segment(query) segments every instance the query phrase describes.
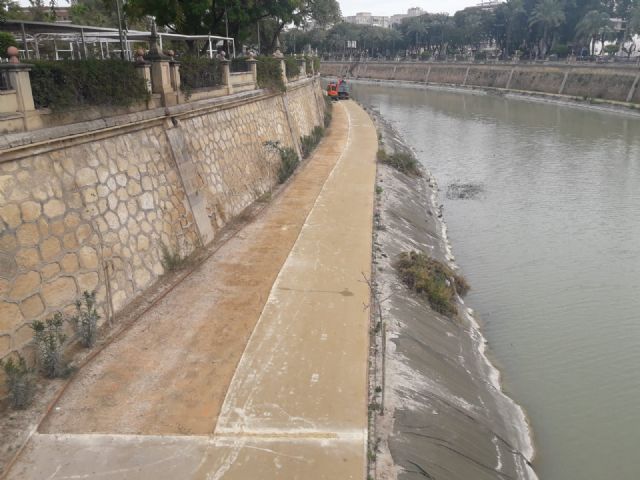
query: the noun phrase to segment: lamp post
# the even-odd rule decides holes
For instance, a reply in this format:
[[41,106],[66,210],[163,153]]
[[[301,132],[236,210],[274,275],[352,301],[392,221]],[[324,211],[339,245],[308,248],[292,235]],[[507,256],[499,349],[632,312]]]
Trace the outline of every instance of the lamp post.
[[124,48],[124,44],[122,24],[122,9],[121,0],[115,0],[117,13],[118,27],[119,34],[120,50],[121,59],[123,60],[125,59]]

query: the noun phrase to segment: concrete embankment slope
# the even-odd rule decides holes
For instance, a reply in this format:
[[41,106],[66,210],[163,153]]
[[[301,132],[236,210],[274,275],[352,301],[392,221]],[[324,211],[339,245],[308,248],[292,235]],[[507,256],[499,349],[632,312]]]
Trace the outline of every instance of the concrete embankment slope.
[[[454,480],[534,480],[536,476],[529,464],[534,451],[523,410],[501,391],[498,372],[485,355],[485,341],[478,326],[461,300],[458,305],[459,316],[452,318],[436,313],[423,298],[415,294],[399,282],[394,262],[402,251],[420,251],[455,268],[447,239],[446,230],[437,199],[437,183],[426,171],[423,177],[409,177],[385,165],[379,165],[377,183],[382,189],[377,202],[378,223],[374,239],[374,258],[377,295],[382,300],[383,320],[386,327],[386,382],[384,386],[384,416],[378,417],[376,436],[382,439],[376,463],[377,478],[381,480],[414,480],[427,478]],[[395,132],[379,118],[386,149],[408,151]]]
[[569,98],[594,99],[640,105],[640,72],[637,67],[611,66],[545,65],[485,65],[458,63],[452,64],[440,63],[364,62],[360,63],[340,62],[323,62],[321,66],[322,75],[331,76],[350,76],[355,78],[412,82],[437,85],[450,85],[462,87],[503,90],[524,93],[553,95]]
[[319,149],[265,212],[215,253],[206,262],[80,372],[9,473],[8,479],[79,478],[136,479],[362,479],[366,472],[368,316],[362,305],[369,302],[369,290],[361,277],[370,273],[376,141],[375,128],[366,113],[352,102],[338,104],[334,111],[334,124]]

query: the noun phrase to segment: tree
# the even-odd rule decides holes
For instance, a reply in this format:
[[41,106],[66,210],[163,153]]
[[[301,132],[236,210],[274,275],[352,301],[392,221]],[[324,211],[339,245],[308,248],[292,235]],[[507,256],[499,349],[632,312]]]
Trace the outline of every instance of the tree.
[[158,25],[178,33],[200,35],[214,35],[227,36],[227,29],[229,36],[241,42],[251,37],[257,29],[257,22],[261,22],[259,28],[270,31],[271,36],[267,40],[266,50],[273,50],[281,33],[286,25],[292,24],[299,26],[313,20],[322,25],[330,24],[340,18],[339,6],[336,0],[129,0],[125,7],[127,14],[134,18],[141,18],[148,14],[154,16]]
[[407,39],[408,43],[418,48],[422,43],[428,33],[428,29],[426,24],[421,17],[412,17],[403,20],[401,24],[403,33]]
[[87,25],[116,28],[118,25],[117,15],[115,5],[115,0],[79,0],[70,7],[70,15],[73,23],[83,25]]
[[12,46],[17,47],[17,43],[15,37],[11,33],[5,32],[0,32],[0,58],[4,58],[8,56],[7,53],[7,49]]
[[627,31],[628,35],[632,36],[640,33],[640,1],[638,1],[636,5],[630,11],[627,24]]
[[515,50],[522,49],[526,43],[528,32],[528,24],[526,11],[522,0],[510,0],[498,6],[495,12],[495,24],[494,31],[496,35],[496,40],[506,56],[510,56]]
[[612,31],[610,19],[608,13],[592,10],[585,14],[585,15],[576,26],[576,37],[580,40],[588,40],[590,53],[592,56],[595,55],[595,48],[597,40],[601,37],[603,46],[604,44],[605,36]]
[[539,0],[532,12],[529,22],[530,27],[538,27],[542,29],[542,35],[540,38],[540,54],[545,57],[547,51],[550,49],[553,43],[555,30],[565,22],[565,13],[562,4],[557,0]]
[[48,22],[55,21],[55,16],[54,9],[56,5],[56,0],[51,0],[47,3],[46,0],[29,0],[30,7],[29,8],[31,15],[31,20],[36,21]]

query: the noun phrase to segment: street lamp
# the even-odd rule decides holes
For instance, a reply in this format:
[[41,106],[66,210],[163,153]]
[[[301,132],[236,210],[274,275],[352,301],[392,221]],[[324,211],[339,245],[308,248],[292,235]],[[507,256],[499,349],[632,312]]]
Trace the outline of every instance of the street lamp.
[[119,34],[120,50],[121,59],[124,60],[124,41],[122,25],[122,9],[121,0],[115,0],[117,13],[118,27]]

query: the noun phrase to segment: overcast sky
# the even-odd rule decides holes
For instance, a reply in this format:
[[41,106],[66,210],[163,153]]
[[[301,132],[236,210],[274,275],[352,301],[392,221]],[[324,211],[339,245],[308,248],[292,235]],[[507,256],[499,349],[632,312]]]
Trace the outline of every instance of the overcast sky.
[[407,9],[413,7],[420,7],[431,13],[447,12],[454,13],[459,10],[480,3],[480,0],[338,0],[340,4],[343,16],[353,15],[358,12],[370,12],[375,15],[390,15],[402,13],[406,13]]

